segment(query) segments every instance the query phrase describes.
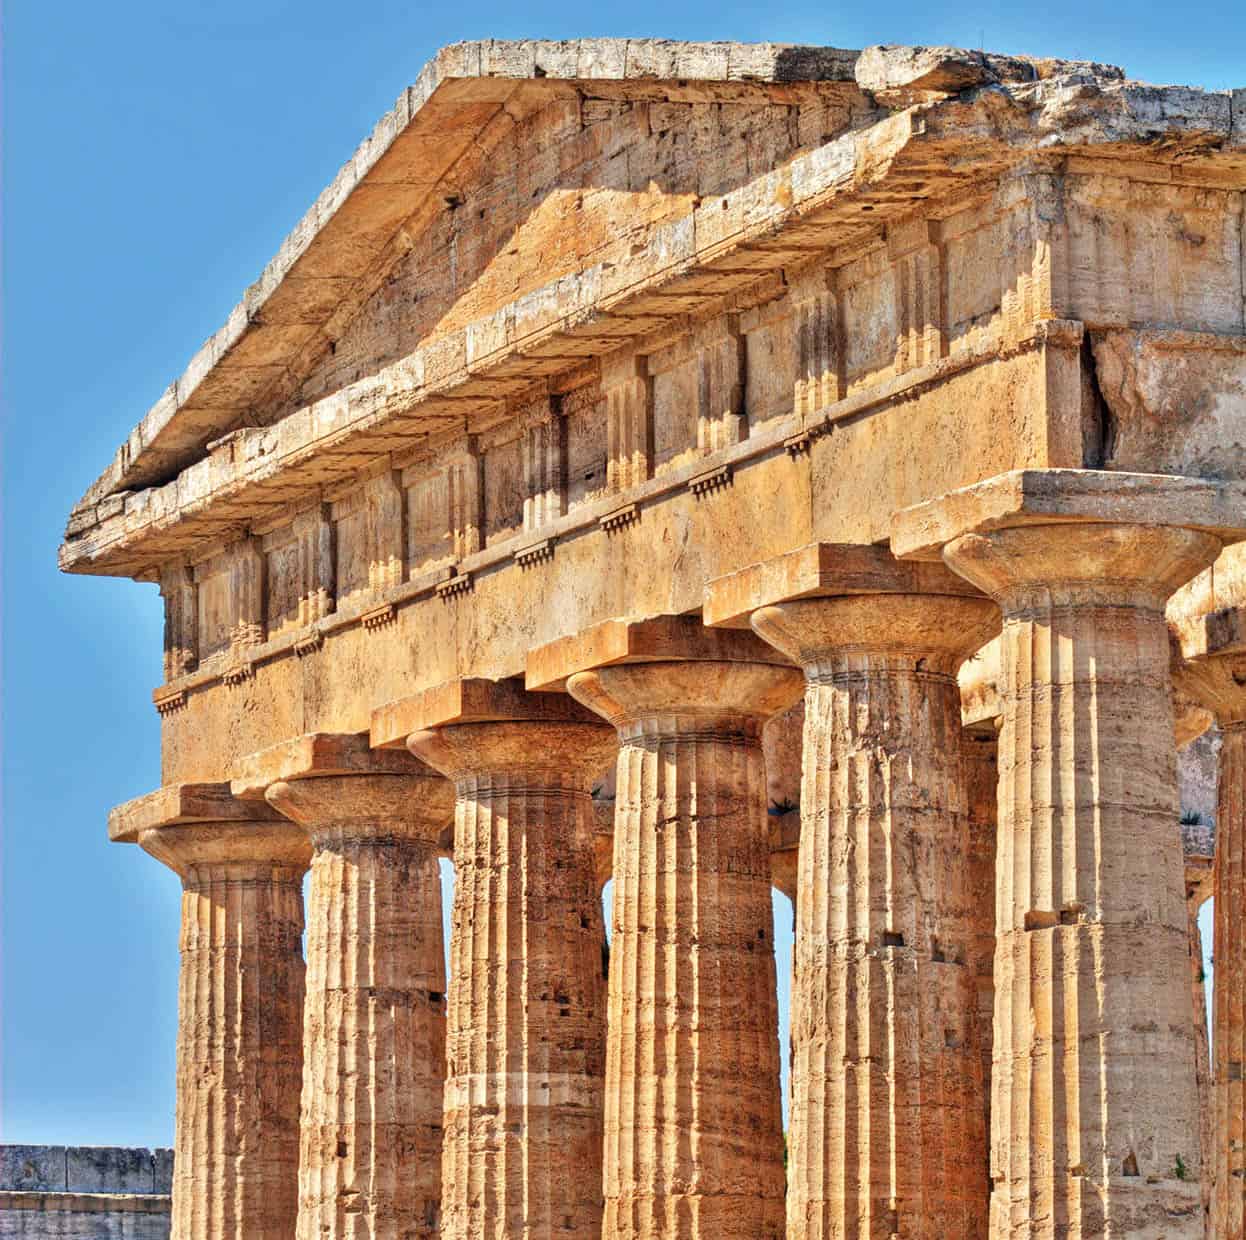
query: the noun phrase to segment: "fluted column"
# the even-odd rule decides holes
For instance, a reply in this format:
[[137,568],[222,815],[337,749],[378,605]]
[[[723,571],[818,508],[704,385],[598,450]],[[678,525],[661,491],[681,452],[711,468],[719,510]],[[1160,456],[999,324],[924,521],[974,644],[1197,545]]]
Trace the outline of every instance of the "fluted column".
[[981,1065],[983,1086],[982,1101],[986,1142],[978,1160],[980,1201],[988,1202],[990,1190],[989,1143],[994,1007],[994,962],[996,919],[996,871],[998,816],[997,801],[998,779],[998,736],[992,722],[982,727],[964,730],[961,750],[967,806],[968,847],[966,877],[970,922],[969,957],[976,993],[974,1039]]
[[983,922],[990,935],[992,908],[970,903],[971,848],[961,751],[962,733],[956,666],[998,628],[998,609],[989,599],[895,594],[803,599],[762,608],[752,614],[753,629],[804,667],[806,681],[802,811],[792,1018],[792,1100],[790,1116],[787,1236],[800,1240],[983,1237],[987,1211],[985,1108],[977,1013],[976,955]]
[[1198,1187],[1200,1146],[1181,850],[1176,830],[1176,769],[1164,604],[1168,594],[1216,558],[1218,538],[1175,527],[1071,523],[1026,526],[958,536],[943,549],[947,564],[1000,601],[1003,609],[995,1042],[992,1113],[992,1240],[1118,1236],[1193,1239],[1203,1232]]
[[442,1237],[473,1240],[483,1237],[597,1240],[601,1225],[602,1090],[605,1053],[605,998],[601,904],[594,864],[595,820],[589,789],[615,749],[613,733],[574,703],[567,703],[579,718],[541,719],[550,695],[528,695],[530,719],[481,719],[424,729],[409,737],[412,752],[455,780],[455,875],[444,1123]]
[[[1212,1023],[1214,1133],[1208,1159],[1212,1181],[1212,1234],[1216,1240],[1246,1240],[1246,608],[1236,608],[1209,619],[1212,641],[1178,673],[1181,686],[1214,712],[1222,733],[1219,761],[1213,889],[1213,956],[1215,964]],[[1221,650],[1214,649],[1216,637],[1228,639]]]
[[310,885],[297,1233],[299,1240],[411,1240],[438,1235],[442,1099],[445,1038],[445,970],[437,841],[451,814],[451,786],[440,775],[357,774],[278,781],[267,788],[267,802],[308,830],[314,850]]
[[608,1240],[776,1240],[783,1235],[783,1157],[772,917],[761,728],[763,720],[798,697],[801,679],[795,669],[758,663],[664,661],[601,667],[571,676],[567,691],[616,725],[621,745],[617,765],[613,912],[605,1123],[605,1217],[601,1235]]
[[172,1217],[172,1240],[291,1240],[297,1209],[297,1172],[304,976],[302,883],[310,851],[301,831],[285,823],[231,821],[148,828],[137,836],[142,848],[180,874],[183,884]]

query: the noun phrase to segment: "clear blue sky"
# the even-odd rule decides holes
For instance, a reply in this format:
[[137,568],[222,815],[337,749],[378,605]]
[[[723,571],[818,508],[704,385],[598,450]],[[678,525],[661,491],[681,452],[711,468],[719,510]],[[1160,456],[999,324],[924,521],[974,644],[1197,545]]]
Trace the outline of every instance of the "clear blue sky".
[[1246,8],[1240,0],[1134,1],[1126,19],[1112,0],[1064,0],[1006,7],[986,0],[839,6],[800,0],[753,4],[637,0],[614,9],[550,0],[522,5],[485,0],[455,5],[307,0],[211,0],[200,4],[10,0],[4,14],[3,935],[0,981],[3,1087],[1,1138],[21,1142],[168,1143],[172,1134],[178,884],[168,872],[130,847],[107,845],[104,823],[110,806],[158,786],[160,736],[149,693],[160,678],[161,613],[154,586],[57,575],[54,559],[66,514],[133,425],[224,317],[314,197],[439,45],[464,38],[652,35],[691,39],[781,40],[859,47],[876,42],[935,42],[1111,61],[1142,78],[1220,88],[1246,84]]

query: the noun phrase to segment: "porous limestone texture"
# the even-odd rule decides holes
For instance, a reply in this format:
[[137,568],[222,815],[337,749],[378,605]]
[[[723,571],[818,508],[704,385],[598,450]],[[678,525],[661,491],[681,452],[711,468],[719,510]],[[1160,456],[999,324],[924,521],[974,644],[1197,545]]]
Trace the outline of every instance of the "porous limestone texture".
[[567,691],[616,725],[619,735],[605,1121],[605,1240],[777,1240],[783,1233],[784,1184],[774,952],[761,729],[765,719],[790,705],[800,692],[799,672],[770,663],[676,660],[672,649],[664,661],[598,667],[571,675]]
[[805,676],[804,772],[791,1030],[792,1056],[787,1237],[802,1240],[900,1235],[918,1240],[983,1234],[986,1222],[985,1177],[987,1144],[975,952],[994,921],[970,901],[970,842],[962,759],[961,705],[955,667],[998,629],[998,608],[987,598],[865,594],[852,597],[804,599],[764,607],[752,614],[752,628],[802,666]]
[[424,710],[417,722],[434,725],[411,733],[410,750],[454,780],[456,878],[452,928],[442,1186],[442,1235],[454,1240],[491,1236],[598,1240],[602,1216],[602,1105],[605,1064],[604,930],[593,856],[594,818],[590,796],[591,783],[615,751],[613,731],[580,707],[579,718],[556,718],[565,708],[534,693],[519,711],[498,700],[490,718]]
[[[996,874],[998,815],[998,737],[996,728],[990,722],[985,726],[962,731],[961,761],[967,811],[968,849],[966,861],[966,881],[970,926],[967,959],[973,974],[976,997],[976,1020],[971,1029],[982,1066],[984,1130],[989,1138],[994,1006],[994,962],[996,923]],[[985,1150],[979,1168],[981,1175],[979,1189],[990,1181],[989,1148]]]
[[[165,608],[161,790],[110,819],[110,836],[220,824],[226,836],[263,814],[265,789],[398,773],[411,734],[591,725],[567,690],[617,705],[624,734],[617,786],[567,755],[554,775],[494,784],[454,756],[459,814],[436,842],[456,859],[442,1229],[594,1231],[599,1209],[608,1239],[673,1234],[763,1240],[784,1226],[769,883],[810,909],[838,910],[857,957],[800,958],[842,979],[858,967],[868,989],[841,1000],[808,988],[796,1004],[828,1030],[801,1033],[807,1062],[827,1054],[828,1098],[822,1115],[794,1121],[792,1210],[840,1195],[844,1225],[979,1239],[985,1188],[969,1203],[973,1082],[982,1078],[984,1024],[973,1015],[993,989],[993,1240],[1187,1240],[1198,1211],[1197,1005],[1173,799],[1174,725],[1184,741],[1207,723],[1206,708],[1171,692],[1164,618],[1180,635],[1179,665],[1229,648],[1226,616],[1246,603],[1246,92],[1148,85],[1120,68],[947,46],[863,49],[653,39],[465,42],[440,51],[321,194],[219,330],[122,443],[70,515],[59,561],[68,572],[124,576],[158,586]],[[943,550],[993,547],[991,594],[1011,611],[1004,639],[961,670],[960,722],[981,736],[1001,716],[1000,931],[989,925],[987,759],[958,734],[945,663],[904,678],[875,653],[855,683],[812,686],[808,703],[779,701],[802,672],[749,628],[765,607],[878,598],[871,625],[905,628],[888,598],[934,595],[981,604],[982,591],[948,570]],[[573,911],[613,873],[618,937],[610,972],[606,1087],[599,1085],[601,925]],[[375,1189],[360,1137],[323,1162],[348,1230],[363,1223]],[[389,871],[342,844],[334,894],[363,911]],[[179,1151],[179,1175],[218,1202],[221,1156],[205,1137]],[[826,788],[807,805],[807,770],[872,771],[910,798],[886,805],[878,785]],[[372,1064],[368,1087],[310,1057],[330,1093],[375,1100],[404,1093]],[[860,1177],[857,1219],[841,1188],[812,1183],[821,1166],[804,1134],[823,1124],[827,1165]],[[889,869],[855,868],[890,838],[921,845]],[[802,826],[831,805],[849,858]],[[325,969],[363,966],[349,934],[326,948]],[[801,867],[817,857],[845,886],[806,887]],[[1134,545],[1148,573],[1120,564],[1096,538]],[[836,1061],[834,1041],[866,1030],[875,1042]],[[885,978],[909,976],[913,1003],[883,997]],[[353,1055],[372,1051],[372,1029],[342,1032]],[[893,1090],[849,1094],[866,1070]],[[333,910],[312,916],[314,935],[337,933]],[[575,1155],[550,1152],[546,1134],[568,1135]],[[294,745],[293,767],[274,767],[273,749]],[[983,956],[992,937],[997,965],[989,986]]]
[[943,552],[949,565],[998,599],[1003,609],[999,811],[999,872],[992,1114],[992,1240],[1041,1236],[1202,1237],[1198,1101],[1181,850],[1173,825],[1177,805],[1168,637],[1163,606],[1173,590],[1215,559],[1220,541],[1207,533],[1173,527],[1101,523],[1020,526],[955,537]]
[[183,886],[177,1058],[177,1097],[171,1233],[174,1240],[289,1240],[296,1222],[304,980],[302,883],[311,851],[301,831],[292,825],[261,821],[149,827],[138,837],[142,848],[181,875]]
[[1214,1131],[1208,1156],[1212,1182],[1212,1234],[1219,1240],[1242,1240],[1246,1233],[1246,1060],[1246,766],[1246,606],[1234,606],[1177,625],[1186,661],[1177,673],[1181,688],[1214,712],[1221,734],[1215,838],[1215,857],[1211,891],[1214,901],[1213,957],[1215,964],[1215,990],[1213,1004],[1213,1058]]
[[376,774],[325,775],[274,782],[266,790],[266,801],[307,830],[314,849],[309,897],[299,1173],[298,1240],[346,1240],[360,1235],[420,1240],[438,1235],[445,1044],[445,969],[438,845],[451,811],[452,789],[442,777],[426,769],[422,775]]
[[154,1240],[169,1240],[172,1150],[150,1148],[2,1145],[0,1149],[0,1237],[4,1240]]

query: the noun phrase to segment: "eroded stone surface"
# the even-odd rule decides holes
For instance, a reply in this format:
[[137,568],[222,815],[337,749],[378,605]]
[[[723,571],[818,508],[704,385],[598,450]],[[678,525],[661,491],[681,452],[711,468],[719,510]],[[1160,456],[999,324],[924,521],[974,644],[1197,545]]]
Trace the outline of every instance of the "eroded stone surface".
[[[462,828],[472,852],[466,904],[456,922],[454,1145],[472,1170],[447,1206],[457,1228],[472,1228],[474,1210],[514,1226],[514,1204],[531,1185],[534,1227],[552,1226],[558,1192],[581,1193],[552,1179],[541,1141],[501,1134],[495,1103],[522,1127],[504,1081],[535,1080],[549,1011],[525,1015],[501,955],[514,955],[514,925],[530,925],[535,891],[575,887],[571,907],[610,871],[611,823],[581,853],[582,817],[633,825],[612,843],[624,897],[628,980],[609,1001],[646,1039],[611,1047],[606,1225],[638,1234],[669,1225],[707,1234],[769,1235],[783,1192],[773,1162],[768,945],[744,956],[770,878],[800,901],[794,712],[768,735],[778,760],[762,783],[751,722],[729,744],[700,720],[707,687],[754,674],[759,687],[793,674],[787,660],[748,631],[748,614],[765,605],[825,595],[975,594],[940,563],[945,544],[969,532],[998,551],[1007,543],[1007,577],[1069,583],[1069,565],[1043,561],[1041,526],[1176,525],[1220,543],[1246,533],[1242,407],[1244,93],[1150,86],[1100,64],[882,45],[865,51],[661,40],[489,41],[446,48],[407,90],[73,512],[61,563],[72,572],[114,573],[157,584],[165,604],[164,683],[153,696],[162,718],[162,790],[115,813],[113,839],[137,841],[145,831],[227,829],[270,815],[262,794],[275,781],[410,774],[407,735],[461,729],[577,723],[563,688],[577,673],[629,682],[685,666],[682,698],[648,699],[654,742],[554,811],[518,783],[480,803]],[[1157,620],[1164,590],[1180,586],[1166,611],[1188,662],[1246,640],[1244,543],[1201,568],[1158,544],[1147,575],[1082,583],[1053,602],[1043,583],[1016,599],[1001,665],[988,650],[965,666],[959,714],[973,728],[1012,713],[1003,748],[1002,891],[1031,882],[999,940],[1009,968],[1001,990],[1040,1022],[1036,1043],[1002,1043],[1004,1062],[1044,1046],[1074,1047],[1071,1069],[1039,1064],[1033,1094],[997,1070],[997,1236],[1095,1229],[1098,1196],[1115,1229],[1159,1238],[1151,1198],[1172,1206],[1169,1240],[1185,1226],[1188,1115],[1168,1095],[1185,1073],[1186,977],[1165,936],[1189,938],[1178,873],[1170,909],[1157,868],[1126,894],[1146,911],[1139,945],[1104,910],[1134,881],[1136,865],[1163,868],[1176,838],[1169,792],[1171,702],[1162,706]],[[342,911],[407,904],[410,892],[364,844],[340,848]],[[688,917],[701,918],[737,989],[698,991],[701,947],[680,937]],[[903,714],[888,674],[868,674],[864,721]],[[560,823],[573,837],[574,883],[559,848],[528,859],[516,839],[544,839]],[[550,925],[531,924],[535,986],[563,946]],[[1030,1098],[1061,1116],[1084,1164],[1058,1152]],[[970,839],[966,880],[983,905],[988,847]],[[714,1116],[696,1109],[703,1086],[741,1133],[758,1135],[732,1146]],[[1105,848],[1104,876],[1087,904],[1080,850]],[[903,717],[954,721],[941,689]],[[592,926],[568,929],[575,969],[588,969]],[[1127,857],[1116,847],[1136,820],[1157,846]],[[731,804],[720,831],[691,798],[697,790]],[[212,1147],[186,1176],[215,1186],[223,1173]],[[566,1097],[593,1097],[585,1051]],[[353,960],[363,940],[345,934],[324,967]],[[1077,1032],[1104,996],[1102,1044]],[[905,818],[862,799],[882,835]],[[390,1190],[351,1166],[348,1194]],[[588,1195],[574,1197],[572,1227],[594,1229]],[[1048,959],[1037,949],[1084,945],[1106,954]],[[378,1068],[362,1100],[400,1093]],[[720,1058],[742,1059],[753,1075],[743,1082],[720,1073]],[[948,788],[953,756],[920,752]],[[669,1047],[675,1074],[639,1057]],[[733,1005],[743,993],[757,1011],[742,1028]],[[579,1150],[593,1120],[572,1107]],[[1132,1071],[1134,1023],[1148,1070]],[[704,1007],[702,1035],[678,1022]],[[1180,698],[1182,735],[1199,725]],[[987,832],[984,798],[968,821]],[[897,1185],[914,1166],[898,1151]]]
[[612,731],[575,704],[581,719],[568,720],[556,697],[545,703],[535,694],[509,718],[515,695],[501,689],[487,720],[438,723],[434,705],[423,721],[436,725],[410,735],[410,750],[454,780],[456,881],[452,929],[440,1234],[460,1240],[497,1235],[598,1240],[602,1216],[602,1102],[605,1071],[605,937],[593,854],[594,824],[590,784],[616,748]]
[[962,536],[945,549],[948,564],[999,599],[1003,612],[999,815],[999,889],[992,1117],[992,1237],[1079,1236],[1200,1237],[1203,1233],[1196,1051],[1191,1009],[1182,857],[1173,824],[1177,807],[1168,641],[1163,608],[1169,594],[1216,558],[1219,540],[1201,532],[1138,526],[1072,524],[1022,527]]
[[970,904],[970,846],[955,665],[995,630],[999,610],[988,598],[868,596],[806,599],[762,608],[751,616],[754,630],[802,665],[806,679],[803,789],[792,1007],[792,1095],[789,1132],[788,1236],[820,1240],[845,1235],[934,1237],[983,1234],[985,1227],[986,1114],[978,1008],[979,919],[986,912],[986,937],[993,938],[992,910]]
[[183,885],[177,1057],[177,1101],[171,1235],[179,1240],[290,1240],[298,1213],[299,1088],[302,1075],[302,1024],[305,975],[301,938],[304,926],[302,884],[311,851],[301,831],[291,824],[231,822],[146,827],[139,836],[140,846],[179,874]]
[[422,775],[375,774],[323,775],[269,784],[267,802],[307,830],[314,849],[311,870],[300,1133],[298,1235],[301,1240],[344,1240],[359,1233],[420,1238],[437,1235],[439,1222],[442,1095],[445,1076],[445,968],[438,855],[441,833],[451,813],[452,790],[446,780],[426,769]]
[[605,1107],[605,1209],[602,1237],[641,1240],[778,1240],[784,1233],[784,1179],[773,933],[761,739],[761,723],[799,695],[800,677],[796,670],[747,662],[666,662],[615,665],[577,673],[568,680],[568,691],[616,725],[620,742],[616,791],[614,890]]

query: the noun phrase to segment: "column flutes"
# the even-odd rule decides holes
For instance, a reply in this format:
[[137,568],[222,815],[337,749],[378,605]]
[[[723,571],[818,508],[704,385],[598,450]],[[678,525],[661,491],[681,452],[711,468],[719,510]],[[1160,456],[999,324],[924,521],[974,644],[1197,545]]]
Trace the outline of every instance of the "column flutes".
[[441,1106],[444,1077],[445,978],[438,840],[451,814],[451,788],[443,778],[428,771],[422,775],[358,774],[293,779],[268,786],[267,802],[307,829],[314,847],[310,885],[297,1235],[300,1240],[344,1240],[361,1235],[407,1240],[438,1235],[440,1189]]
[[598,1240],[601,1226],[602,1087],[605,1065],[605,992],[601,904],[594,864],[595,823],[590,793],[593,778],[608,764],[615,744],[612,732],[574,703],[566,703],[581,719],[541,720],[555,695],[528,695],[530,718],[452,723],[417,731],[407,741],[412,752],[455,780],[455,851],[456,879],[452,926],[442,1180],[442,1237],[459,1240],[498,1236]]
[[963,535],[944,547],[946,563],[999,600],[1003,609],[995,1042],[992,1111],[992,1238],[1201,1236],[1199,1128],[1181,850],[1176,821],[1176,768],[1164,603],[1169,594],[1213,559],[1220,543],[1209,535],[1174,527],[1073,523],[1028,526]]
[[752,612],[752,628],[803,666],[806,678],[804,760],[792,1017],[792,1100],[790,1113],[787,1236],[801,1240],[983,1237],[987,1212],[985,1109],[976,970],[981,934],[993,934],[993,906],[970,900],[971,848],[961,750],[962,732],[956,666],[998,629],[998,608],[987,598],[891,594],[794,600]]
[[148,828],[138,836],[142,848],[180,874],[183,884],[172,1225],[172,1240],[290,1240],[297,1211],[297,1171],[304,979],[302,882],[310,852],[301,830],[285,823],[232,821]]
[[611,950],[605,1128],[605,1216],[602,1234],[608,1240],[776,1240],[783,1235],[783,1168],[775,973],[761,726],[766,717],[790,704],[800,692],[799,672],[780,666],[709,661],[630,664],[580,672],[567,681],[568,692],[617,725],[620,743],[616,785],[613,930]]
[[1219,759],[1215,851],[1212,888],[1214,973],[1212,1054],[1213,1138],[1207,1157],[1212,1184],[1211,1221],[1215,1240],[1246,1240],[1246,607],[1235,607],[1181,627],[1189,661],[1177,669],[1179,686],[1213,711],[1222,733]]

